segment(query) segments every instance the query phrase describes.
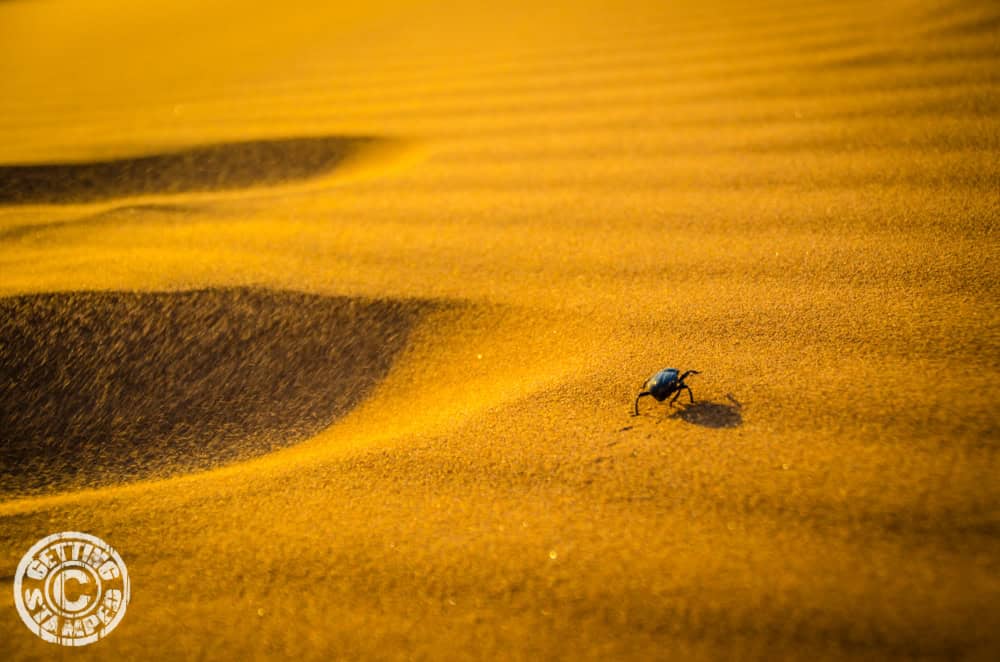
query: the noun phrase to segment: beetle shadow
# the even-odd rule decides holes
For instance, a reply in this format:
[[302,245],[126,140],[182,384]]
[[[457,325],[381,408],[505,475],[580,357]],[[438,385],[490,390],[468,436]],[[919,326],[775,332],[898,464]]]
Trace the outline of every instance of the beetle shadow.
[[679,419],[691,424],[709,428],[719,429],[740,427],[743,423],[742,412],[742,404],[735,399],[731,394],[727,394],[726,398],[730,403],[717,402],[701,400],[686,406],[667,417],[673,419]]

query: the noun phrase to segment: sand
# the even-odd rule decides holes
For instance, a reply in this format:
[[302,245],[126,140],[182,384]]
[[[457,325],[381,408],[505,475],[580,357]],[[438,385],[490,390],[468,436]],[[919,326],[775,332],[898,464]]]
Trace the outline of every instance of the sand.
[[[0,3],[0,440],[0,643],[3,659],[843,659],[943,658],[994,659],[1000,654],[1000,270],[994,225],[1000,216],[1000,13],[988,2],[510,2],[236,3],[13,0]],[[26,630],[13,607],[11,584],[19,558],[38,538],[62,530],[86,531],[113,544],[128,565],[134,591],[126,616],[109,638],[78,651],[45,643]],[[631,404],[646,377],[666,366],[702,372],[688,380],[698,402]]]

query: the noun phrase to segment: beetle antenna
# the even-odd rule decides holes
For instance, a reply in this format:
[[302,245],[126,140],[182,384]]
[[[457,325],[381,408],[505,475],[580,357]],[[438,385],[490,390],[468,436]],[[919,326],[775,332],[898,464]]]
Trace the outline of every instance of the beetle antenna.
[[638,394],[636,398],[635,403],[634,416],[639,416],[639,411],[638,406],[640,398],[651,395],[651,393],[647,391],[643,391]]
[[690,375],[695,375],[700,374],[700,372],[696,370],[689,370],[684,373],[681,376],[678,381],[682,382]]

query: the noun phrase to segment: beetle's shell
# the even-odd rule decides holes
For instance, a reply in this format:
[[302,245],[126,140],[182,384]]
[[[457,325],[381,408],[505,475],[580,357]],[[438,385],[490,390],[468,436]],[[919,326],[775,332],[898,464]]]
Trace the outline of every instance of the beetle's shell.
[[679,371],[673,368],[667,368],[658,372],[648,379],[642,389],[649,392],[657,401],[662,401],[671,394],[675,392],[678,383]]

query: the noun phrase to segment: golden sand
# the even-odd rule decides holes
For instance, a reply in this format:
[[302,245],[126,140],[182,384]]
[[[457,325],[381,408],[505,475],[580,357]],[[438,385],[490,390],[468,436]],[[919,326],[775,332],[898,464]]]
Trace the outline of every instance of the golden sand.
[[[452,659],[714,659],[958,657],[987,660],[1000,655],[1000,373],[1000,270],[994,226],[1000,215],[1000,13],[991,3],[960,0],[865,2],[447,2],[290,3],[15,0],[0,3],[0,281],[7,330],[47,293],[106,292],[107,296],[63,297],[28,324],[44,346],[82,319],[95,320],[122,344],[155,332],[160,343],[137,371],[143,415],[176,410],[152,384],[173,385],[174,358],[206,335],[204,319],[159,317],[119,338],[113,322],[151,292],[167,311],[196,291],[271,297],[302,341],[255,343],[222,303],[211,335],[243,343],[248,369],[229,356],[225,383],[261,389],[260,347],[290,364],[315,367],[305,346],[319,338],[337,352],[349,337],[404,333],[406,344],[349,371],[377,382],[347,414],[329,407],[320,380],[296,391],[294,372],[281,371],[268,406],[299,415],[239,429],[221,394],[192,423],[226,451],[193,461],[194,446],[143,438],[138,465],[40,450],[31,477],[7,478],[0,493],[0,656],[6,659]],[[63,529],[86,531],[115,545],[132,575],[133,598],[123,622],[106,640],[76,651],[45,643],[26,630],[13,607],[11,583],[20,556],[40,537]],[[417,310],[397,326],[391,314],[323,335],[298,303],[307,295],[349,302],[366,311]],[[646,399],[636,419],[629,412],[642,380],[666,365],[702,371],[689,380],[699,403],[670,407]],[[86,354],[103,349],[73,335],[51,359],[92,388],[118,365]],[[150,190],[142,185],[142,165],[178,159],[206,174]],[[31,389],[5,374],[4,405],[22,416],[58,378]],[[330,152],[304,173],[302,151],[273,145],[290,138]],[[212,368],[186,355],[182,380],[208,380]],[[346,377],[330,374],[331,399]],[[62,424],[50,411],[36,425]]]

